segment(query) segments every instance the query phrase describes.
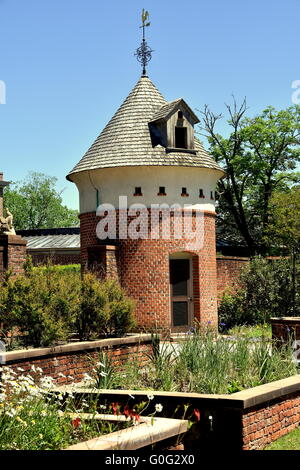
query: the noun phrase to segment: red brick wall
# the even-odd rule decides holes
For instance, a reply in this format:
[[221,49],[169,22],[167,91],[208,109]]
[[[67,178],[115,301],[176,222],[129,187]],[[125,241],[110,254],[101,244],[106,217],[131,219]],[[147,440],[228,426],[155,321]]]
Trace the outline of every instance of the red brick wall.
[[262,449],[275,440],[298,427],[300,419],[300,396],[298,392],[285,396],[285,399],[278,399],[266,405],[256,408],[249,409],[243,415],[242,420],[243,432],[242,430],[243,446],[243,450],[257,450]]
[[[117,239],[113,241],[119,248],[118,268],[121,285],[126,289],[128,295],[136,300],[136,314],[139,327],[169,329],[171,325],[171,313],[169,271],[169,258],[171,254],[184,251],[189,253],[193,259],[194,309],[194,317],[205,324],[209,321],[213,324],[217,324],[217,292],[216,267],[215,214],[207,212],[204,215],[205,232],[203,248],[197,251],[187,250],[187,240],[181,239],[140,239],[136,240],[130,239]],[[95,213],[88,213],[80,215],[81,251],[82,265],[86,267],[89,259],[88,247],[97,245],[96,230],[97,223],[100,219],[96,217]],[[193,231],[195,228],[195,217],[193,217]],[[173,226],[171,221],[171,235]]]
[[26,260],[26,240],[16,235],[0,235],[0,275],[2,277],[4,270],[11,270],[14,274],[18,274],[23,273],[23,266]]
[[27,250],[28,254],[32,257],[32,261],[35,266],[48,264],[47,263],[49,259],[52,264],[62,265],[75,264],[80,264],[80,248],[77,253],[55,253],[51,254],[47,253],[35,253],[34,250]]
[[[50,376],[55,379],[55,383],[62,385],[67,383],[80,382],[84,377],[85,373],[91,375],[91,371],[94,366],[92,361],[98,362],[98,352],[100,348],[86,351],[69,352],[45,356],[33,357],[28,359],[11,361],[6,361],[5,366],[8,366],[14,370],[17,376],[28,373],[34,374],[32,371],[32,366],[39,367],[43,370],[43,375]],[[141,365],[147,362],[148,359],[145,353],[150,353],[152,344],[148,341],[140,344],[120,345],[101,347],[101,350],[108,352],[108,355],[112,357],[113,363],[117,366],[122,366],[129,358],[133,358],[133,354],[137,354],[139,364]],[[63,378],[60,374],[67,376]],[[24,369],[24,372],[19,369]]]
[[280,318],[271,318],[272,332],[272,340],[286,341],[287,342],[291,340],[295,340],[300,341],[300,317],[282,317]]
[[239,257],[217,256],[217,283],[218,297],[219,299],[227,288],[233,288],[237,287],[237,283],[239,276],[244,268],[249,264],[249,258]]

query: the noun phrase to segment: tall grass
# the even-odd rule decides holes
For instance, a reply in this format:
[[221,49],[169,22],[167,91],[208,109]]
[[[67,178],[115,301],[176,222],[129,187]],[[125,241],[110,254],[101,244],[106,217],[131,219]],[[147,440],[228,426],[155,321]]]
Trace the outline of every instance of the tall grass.
[[215,333],[210,331],[206,332],[196,331],[194,335],[189,336],[176,350],[165,344],[158,346],[156,340],[153,354],[148,355],[151,363],[142,369],[136,364],[134,369],[132,359],[122,372],[124,389],[150,389],[155,390],[192,392],[214,394],[227,394],[287,377],[297,373],[297,368],[293,360],[293,352],[290,344],[273,347],[271,341],[264,338],[254,341],[246,337],[239,337],[232,339],[221,337],[216,338]]

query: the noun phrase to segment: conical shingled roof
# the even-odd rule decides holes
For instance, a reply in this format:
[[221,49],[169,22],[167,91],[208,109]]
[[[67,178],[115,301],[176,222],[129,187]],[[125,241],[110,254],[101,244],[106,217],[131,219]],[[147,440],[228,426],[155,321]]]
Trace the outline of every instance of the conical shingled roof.
[[175,166],[187,166],[211,168],[223,171],[213,159],[205,150],[200,142],[195,138],[195,146],[196,154],[185,152],[171,152],[167,153],[165,148],[159,144],[153,148],[148,124],[161,108],[168,103],[148,77],[142,76],[124,102],[80,161],[69,174],[66,178],[71,180],[74,173],[102,168],[129,166]]

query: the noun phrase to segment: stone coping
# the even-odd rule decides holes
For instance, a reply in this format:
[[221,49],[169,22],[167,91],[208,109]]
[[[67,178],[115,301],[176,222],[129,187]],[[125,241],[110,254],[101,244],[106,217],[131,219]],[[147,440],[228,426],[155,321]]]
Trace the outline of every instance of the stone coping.
[[294,323],[298,323],[300,322],[300,318],[299,316],[297,317],[274,317],[270,318],[271,322],[273,323],[280,322]]
[[61,355],[72,352],[73,353],[101,348],[105,347],[139,343],[151,342],[151,334],[140,334],[138,335],[115,338],[110,338],[92,341],[80,342],[75,342],[57,346],[44,348],[26,349],[7,352],[1,354],[4,365],[21,360],[29,360],[34,358],[38,358],[46,356],[52,356]]
[[147,399],[147,395],[153,395],[158,401],[160,398],[175,401],[197,400],[199,406],[204,405],[220,407],[229,407],[244,410],[296,392],[300,392],[300,374],[255,387],[231,394],[206,394],[175,392],[171,392],[144,390],[116,390],[102,389],[80,388],[73,385],[58,386],[54,390],[64,393],[72,392],[78,394],[97,394],[101,395],[103,399],[107,399],[111,397],[125,397],[132,396]]
[[[63,450],[135,450],[178,435],[185,433],[188,429],[188,421],[168,418],[151,418],[141,416],[141,422],[140,424],[105,435],[97,437],[87,441],[73,445]],[[112,419],[107,415],[103,415],[103,419],[110,420]]]

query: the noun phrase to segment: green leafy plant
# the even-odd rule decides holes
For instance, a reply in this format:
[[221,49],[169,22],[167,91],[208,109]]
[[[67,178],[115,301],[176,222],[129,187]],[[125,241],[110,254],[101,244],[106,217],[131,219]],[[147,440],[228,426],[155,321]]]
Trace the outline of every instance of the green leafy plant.
[[[226,326],[222,328],[222,332],[238,325],[246,325],[265,324],[271,317],[282,316],[287,316],[300,312],[300,296],[293,297],[293,282],[290,267],[290,260],[286,258],[276,259],[267,259],[260,257],[253,258],[249,265],[240,276],[239,283],[239,288],[234,292],[226,292],[221,300],[219,308],[219,321]],[[297,278],[300,275],[299,266],[297,272]]]
[[93,359],[92,364],[93,367],[92,372],[93,384],[96,388],[103,389],[107,389],[112,388],[115,384],[116,379],[117,375],[118,375],[114,366],[113,367],[113,362],[112,358],[108,353],[103,351],[99,351],[98,355],[98,359],[96,363]]

